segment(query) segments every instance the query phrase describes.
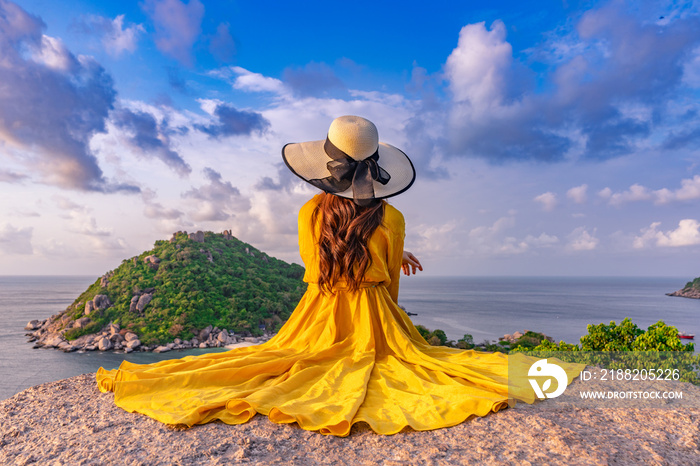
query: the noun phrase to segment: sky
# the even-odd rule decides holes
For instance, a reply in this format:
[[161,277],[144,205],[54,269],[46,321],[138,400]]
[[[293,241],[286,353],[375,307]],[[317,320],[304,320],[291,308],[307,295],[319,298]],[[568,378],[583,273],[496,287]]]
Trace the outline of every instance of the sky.
[[290,174],[279,154],[284,143],[324,139],[331,121],[341,115],[361,115],[377,124],[380,140],[406,151],[418,171],[414,187],[389,201],[405,214],[406,248],[422,260],[425,275],[518,276],[668,276],[694,278],[700,269],[700,1],[409,1],[303,2],[172,0],[101,2],[90,0],[0,0],[0,275],[101,275],[178,231],[231,230],[236,237],[280,259],[299,263],[296,216],[301,205],[319,191]]

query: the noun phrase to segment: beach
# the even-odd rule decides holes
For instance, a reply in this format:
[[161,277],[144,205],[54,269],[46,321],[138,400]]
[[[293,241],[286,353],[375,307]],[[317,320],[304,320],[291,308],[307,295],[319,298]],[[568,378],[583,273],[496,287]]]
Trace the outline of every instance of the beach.
[[29,388],[0,403],[0,464],[146,464],[150,465],[189,464],[317,464],[402,465],[411,464],[440,465],[469,464],[696,464],[700,454],[700,406],[700,388],[681,382],[664,382],[655,388],[683,391],[683,399],[637,408],[615,406],[581,407],[570,394],[580,381],[575,381],[556,403],[550,400],[529,405],[523,403],[481,418],[472,418],[453,427],[423,432],[406,429],[393,436],[376,435],[363,423],[354,425],[348,437],[340,438],[303,430],[294,424],[278,425],[259,414],[243,425],[228,425],[218,422],[190,428],[167,426],[140,414],[127,413],[113,404],[113,393],[99,393],[93,374],[87,374]]

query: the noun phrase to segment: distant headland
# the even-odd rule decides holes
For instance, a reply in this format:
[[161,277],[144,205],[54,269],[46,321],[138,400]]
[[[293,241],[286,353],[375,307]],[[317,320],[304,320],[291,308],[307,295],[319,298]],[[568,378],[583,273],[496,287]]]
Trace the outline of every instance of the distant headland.
[[700,276],[691,281],[686,284],[685,287],[677,291],[671,293],[667,293],[667,296],[683,297],[688,298],[696,299],[700,299]]

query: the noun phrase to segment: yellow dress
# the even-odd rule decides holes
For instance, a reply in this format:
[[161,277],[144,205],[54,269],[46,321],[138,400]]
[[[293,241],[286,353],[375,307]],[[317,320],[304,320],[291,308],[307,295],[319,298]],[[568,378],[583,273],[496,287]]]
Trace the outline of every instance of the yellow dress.
[[[317,195],[302,207],[299,216],[299,243],[301,256],[306,266],[305,280],[309,286],[292,315],[276,335],[266,343],[227,351],[141,365],[125,361],[115,370],[98,369],[97,380],[101,392],[114,391],[116,405],[130,412],[140,412],[164,423],[193,425],[218,420],[231,424],[245,423],[257,413],[265,414],[275,423],[296,423],[304,429],[345,437],[354,423],[365,421],[378,434],[393,434],[408,426],[416,430],[428,430],[455,425],[474,415],[482,416],[513,404],[515,398],[531,403],[536,399],[530,386],[508,387],[508,355],[432,346],[426,343],[405,313],[397,304],[404,235],[404,218],[398,210],[386,203],[383,222],[370,239],[371,265],[364,277],[365,282],[358,292],[347,292],[339,282],[332,294],[322,293],[317,285],[318,259],[311,218],[318,201]],[[579,366],[567,368],[568,383],[579,373]]]

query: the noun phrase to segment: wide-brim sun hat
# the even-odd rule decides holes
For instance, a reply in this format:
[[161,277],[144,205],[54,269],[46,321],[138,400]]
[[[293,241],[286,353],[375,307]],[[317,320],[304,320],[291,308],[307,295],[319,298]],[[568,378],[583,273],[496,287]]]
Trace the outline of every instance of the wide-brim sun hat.
[[282,149],[283,160],[292,172],[303,180],[324,191],[345,198],[353,199],[356,204],[363,206],[371,205],[378,200],[395,196],[409,189],[415,180],[415,168],[407,155],[396,147],[379,141],[377,128],[370,120],[357,116],[342,116],[332,121],[325,140],[286,144]]

